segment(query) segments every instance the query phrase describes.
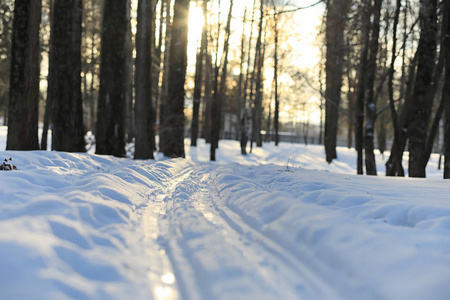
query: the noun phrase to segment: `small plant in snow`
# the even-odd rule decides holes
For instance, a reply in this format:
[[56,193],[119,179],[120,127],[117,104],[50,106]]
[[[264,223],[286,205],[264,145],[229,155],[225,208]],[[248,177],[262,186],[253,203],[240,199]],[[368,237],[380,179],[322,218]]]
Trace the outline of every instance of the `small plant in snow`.
[[11,163],[12,159],[10,156],[9,160],[7,159],[6,158],[0,166],[0,170],[6,171],[17,170],[17,167]]
[[278,170],[280,171],[289,172],[294,172],[290,169],[289,164],[291,158],[289,157],[286,165],[286,169],[282,170]]

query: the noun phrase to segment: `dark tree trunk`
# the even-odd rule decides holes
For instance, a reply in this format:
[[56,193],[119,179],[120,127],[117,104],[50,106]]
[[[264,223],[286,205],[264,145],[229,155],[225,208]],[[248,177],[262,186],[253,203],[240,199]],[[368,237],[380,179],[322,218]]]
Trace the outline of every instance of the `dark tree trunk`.
[[374,93],[374,87],[377,64],[378,42],[380,26],[380,20],[382,0],[375,0],[373,11],[373,22],[371,28],[371,38],[369,51],[370,51],[367,69],[367,83],[365,91],[366,118],[365,129],[365,141],[364,139],[366,174],[369,175],[377,175],[374,151],[374,133],[376,117],[376,107]]
[[278,34],[279,36],[278,29],[278,21],[276,13],[274,16],[274,35],[275,33],[274,40],[274,80],[274,91],[275,103],[274,118],[274,122],[275,146],[278,146],[279,142],[279,107],[280,105],[278,89]]
[[[43,128],[41,139],[41,143],[40,148],[42,150],[47,150],[48,132],[51,120],[52,106],[52,104],[49,96],[47,92],[47,98],[46,100],[44,113]],[[50,27],[51,29],[53,23],[53,19],[54,1],[50,1],[49,14],[49,21]],[[47,77],[48,83],[52,80],[49,73]],[[51,50],[51,46],[49,42],[49,53]]]
[[40,64],[39,29],[41,17],[41,0],[16,0],[15,3],[12,39],[10,79],[10,88],[8,114],[9,118],[6,150],[35,150],[39,149],[38,135],[38,116],[40,69]]
[[133,82],[134,64],[133,53],[134,49],[133,40],[133,35],[131,25],[131,18],[130,11],[131,7],[128,7],[127,16],[127,26],[126,45],[125,49],[126,57],[125,77],[126,79],[125,92],[126,112],[125,116],[126,122],[126,139],[128,143],[131,143],[135,137],[135,120],[133,94]]
[[264,1],[261,1],[260,10],[260,18],[258,38],[256,47],[255,68],[257,68],[255,82],[255,96],[254,107],[252,137],[257,147],[261,147],[262,145],[261,127],[262,119],[262,108],[263,86],[262,88],[264,57],[263,26],[264,16]]
[[162,68],[163,70],[162,74],[160,98],[159,107],[159,151],[163,153],[163,149],[167,148],[167,131],[166,126],[170,126],[170,124],[166,124],[165,120],[166,114],[168,91],[169,65],[169,61],[170,57],[168,49],[170,49],[171,42],[171,38],[172,26],[170,15],[171,15],[171,0],[165,0],[166,10],[166,14],[165,21],[166,27],[164,43],[165,49],[163,57],[163,64]]
[[[215,82],[216,87],[214,95],[211,115],[212,119],[211,143],[210,158],[211,161],[215,161],[216,157],[215,152],[218,147],[218,144],[220,137],[221,118],[223,103],[225,101],[226,91],[226,86],[228,62],[229,43],[230,35],[230,30],[232,14],[233,4],[233,0],[231,0],[229,10],[225,32],[226,34],[223,51],[224,61],[223,63],[219,89],[217,89],[217,74]],[[216,75],[218,72],[218,68],[216,65]]]
[[336,145],[338,126],[338,110],[335,106],[339,106],[341,98],[341,92],[343,72],[344,52],[344,42],[345,20],[349,8],[349,4],[347,0],[331,0],[329,3],[326,24],[326,83],[325,98],[333,101],[333,103],[327,100],[325,104],[325,133],[324,137],[325,145],[326,159],[328,163],[337,158]]
[[203,0],[203,4],[202,6],[204,18],[204,22],[202,30],[202,34],[200,51],[197,54],[196,68],[195,79],[195,83],[193,99],[193,115],[191,129],[191,146],[197,146],[197,142],[199,129],[199,121],[200,109],[201,97],[203,85],[203,77],[204,61],[206,52],[207,42],[207,0]]
[[249,42],[247,57],[247,67],[243,90],[243,95],[244,109],[243,116],[241,122],[241,138],[240,142],[241,148],[241,154],[246,155],[248,150],[246,149],[247,145],[250,128],[250,123],[251,99],[247,99],[249,94],[248,89],[250,75],[251,53],[252,45],[253,29],[254,19],[256,7],[256,0],[254,0],[253,5],[252,16],[250,28],[250,36],[248,40]]
[[[444,140],[444,154],[445,158],[444,163],[444,170],[443,175],[444,179],[450,179],[450,37],[450,21],[448,21],[445,28],[446,38],[444,41],[445,57],[445,82],[443,92],[443,99],[445,107],[445,111]],[[450,5],[445,5],[445,13],[447,17],[447,20],[450,20]]]
[[166,139],[163,150],[164,155],[168,157],[185,157],[184,146],[184,106],[185,88],[184,90],[187,60],[187,36],[188,30],[189,0],[175,0],[174,13],[171,36],[169,58],[168,93],[165,111],[164,124]]
[[205,58],[205,77],[204,100],[203,122],[202,127],[202,135],[206,143],[211,143],[211,117],[212,95],[212,80],[213,74],[212,60],[211,55],[207,54]]
[[135,126],[136,130],[135,151],[134,159],[153,159],[154,142],[153,119],[152,92],[151,63],[151,52],[152,14],[152,0],[139,0],[138,5],[136,43],[135,90],[136,95],[135,104]]
[[442,77],[445,63],[445,49],[446,31],[446,27],[449,21],[448,16],[444,13],[450,5],[450,1],[446,1],[444,2],[442,21],[441,21],[440,48],[438,62],[435,69],[432,81],[433,83],[430,88],[430,98],[436,99],[440,99],[438,108],[436,112],[427,138],[426,147],[426,151],[424,161],[425,166],[428,162],[433,149],[434,142],[439,128],[440,121],[444,111],[444,102],[440,91],[443,87]]
[[250,87],[249,106],[251,127],[250,144],[250,153],[252,153],[253,143],[256,138],[257,133],[256,132],[257,129],[255,124],[259,121],[257,119],[258,107],[257,109],[259,103],[257,103],[258,89],[260,88],[259,61],[261,56],[262,40],[262,30],[264,14],[263,7],[263,1],[261,0],[260,5],[260,18],[258,28],[258,34],[255,51],[251,82]]
[[96,154],[102,154],[113,155],[119,157],[125,156],[125,113],[126,107],[125,98],[126,58],[125,60],[126,50],[127,10],[128,0],[106,0],[104,7],[101,47],[100,85],[97,114],[96,141]]
[[431,112],[433,100],[430,94],[430,89],[432,82],[433,69],[435,64],[436,50],[437,16],[437,0],[421,0],[420,18],[421,32],[418,47],[418,63],[417,72],[412,101],[410,120],[408,129],[409,145],[409,177],[426,177],[425,164],[427,134]]
[[243,23],[243,27],[241,39],[241,46],[239,74],[238,88],[239,110],[239,138],[241,149],[241,154],[246,155],[246,140],[244,136],[246,136],[246,103],[243,91],[244,77],[244,70],[245,48],[245,32],[244,27],[246,23],[247,19],[246,20],[247,14],[247,10],[245,7],[244,14]]
[[394,141],[393,146],[389,160],[386,163],[386,176],[395,176],[398,172],[401,167],[401,157],[398,157],[399,151],[399,145],[398,141],[400,137],[400,127],[398,119],[398,115],[396,110],[394,101],[393,82],[394,75],[395,69],[396,49],[397,39],[397,31],[401,6],[401,0],[397,0],[393,26],[393,37],[392,54],[389,73],[388,80],[388,94],[390,109],[394,132]]
[[370,20],[370,0],[366,0],[363,9],[364,16],[362,22],[362,40],[363,44],[360,58],[356,104],[355,109],[356,120],[355,129],[355,146],[357,153],[357,174],[362,175],[363,173],[363,155],[364,109],[364,97],[367,84],[367,79],[368,59],[370,39],[370,31],[371,27]]
[[59,151],[85,152],[82,102],[81,85],[81,33],[82,11],[82,0],[56,0],[54,3],[54,9],[53,24],[51,34],[51,47],[49,63],[49,83],[48,90],[49,102],[52,106],[52,149]]
[[[347,94],[348,102],[348,106],[349,108],[353,108],[355,107],[356,99],[355,88],[356,82],[355,78],[352,78],[351,74],[353,70],[350,66],[347,70],[348,91]],[[349,109],[349,112],[350,116],[347,120],[347,146],[349,149],[352,148],[353,144],[354,129],[355,121],[354,123],[355,114],[355,110],[353,109]]]

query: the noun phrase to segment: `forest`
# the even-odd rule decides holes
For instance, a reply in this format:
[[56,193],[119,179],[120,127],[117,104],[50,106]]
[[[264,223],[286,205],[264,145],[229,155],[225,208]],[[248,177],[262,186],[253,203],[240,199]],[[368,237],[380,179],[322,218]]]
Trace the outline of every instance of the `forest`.
[[[344,139],[346,146],[355,148],[357,153],[357,174],[377,175],[374,151],[386,152],[389,157],[386,166],[386,176],[426,177],[425,168],[432,152],[439,152],[443,160],[443,178],[450,178],[450,21],[450,0],[330,0],[309,1],[269,0],[27,0],[0,0],[0,116],[8,127],[6,150],[46,150],[48,133],[51,129],[51,149],[57,151],[86,152],[86,133],[95,136],[95,154],[125,157],[130,150],[134,159],[153,159],[156,150],[171,158],[185,157],[184,140],[189,137],[193,148],[200,137],[210,144],[210,160],[215,161],[220,139],[234,139],[241,144],[241,154],[245,155],[268,141],[278,145],[283,135],[300,137],[304,143],[323,143],[325,159],[331,164],[337,157],[338,141]],[[318,61],[313,68],[301,68],[294,63],[302,49],[296,49],[293,42],[304,29],[294,23],[299,14],[318,8],[322,11],[315,39]],[[314,125],[310,112],[315,109],[321,113]],[[407,169],[401,163],[405,155],[409,156]],[[189,55],[194,48],[194,59]]]

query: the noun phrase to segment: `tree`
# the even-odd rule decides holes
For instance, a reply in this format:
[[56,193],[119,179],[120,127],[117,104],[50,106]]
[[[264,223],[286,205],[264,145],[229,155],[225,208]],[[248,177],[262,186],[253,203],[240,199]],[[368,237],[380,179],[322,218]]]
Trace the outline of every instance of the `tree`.
[[219,68],[216,63],[216,77],[215,84],[216,88],[213,97],[213,101],[211,111],[211,137],[210,160],[215,161],[216,157],[215,152],[218,147],[219,138],[220,134],[221,118],[222,108],[225,97],[228,61],[229,44],[231,23],[233,4],[233,0],[231,0],[229,10],[225,32],[226,36],[223,48],[223,61],[222,72],[220,80],[220,87],[218,87],[218,76]]
[[430,88],[432,84],[432,77],[435,64],[436,50],[437,18],[437,0],[421,0],[420,17],[420,37],[418,47],[418,62],[416,78],[414,86],[414,92],[411,105],[411,112],[409,116],[409,126],[408,130],[410,158],[409,159],[409,177],[425,177],[425,173],[426,161],[425,161],[427,133],[431,112],[433,100],[430,94]]
[[255,93],[252,99],[254,104],[252,118],[253,122],[252,126],[251,149],[254,141],[255,141],[258,147],[262,146],[261,128],[262,116],[262,80],[263,76],[262,71],[264,63],[263,46],[263,33],[264,11],[264,0],[261,0],[260,5],[260,19],[258,29],[258,34],[254,64],[254,70],[256,71],[256,75],[253,79],[255,83]]
[[362,25],[361,35],[362,47],[360,54],[360,58],[358,74],[358,82],[356,104],[355,111],[356,109],[355,140],[355,144],[357,152],[357,174],[363,174],[363,132],[364,124],[364,98],[367,85],[367,76],[368,60],[370,41],[370,37],[371,25],[370,21],[371,9],[370,0],[365,0],[363,4]]
[[241,47],[239,69],[238,89],[239,109],[239,130],[240,138],[241,154],[245,155],[246,153],[246,102],[243,91],[244,77],[244,71],[245,49],[245,27],[247,15],[247,6],[244,11],[243,24],[243,28],[241,38]]
[[85,152],[81,86],[81,36],[82,4],[82,0],[55,0],[53,10],[53,22],[51,32],[51,47],[49,62],[48,105],[52,105],[52,149],[58,151]]
[[274,11],[274,64],[274,90],[275,104],[274,121],[275,141],[275,145],[278,146],[279,142],[279,107],[280,105],[278,87],[279,87],[278,80],[278,41],[279,37],[278,22],[278,14],[274,0],[272,0],[273,7]]
[[369,55],[367,70],[367,83],[364,96],[365,100],[366,110],[365,137],[365,152],[366,174],[369,175],[377,175],[374,153],[374,133],[376,117],[376,106],[374,96],[374,88],[377,65],[378,42],[380,26],[380,17],[382,0],[375,0],[373,10],[373,19],[371,29],[371,37],[369,49],[370,54]]
[[127,24],[127,10],[128,0],[105,0],[102,30],[101,51],[100,82],[100,86],[98,102],[96,134],[96,154],[106,154],[121,157],[125,156],[125,111],[126,107],[125,98],[125,52]]
[[11,43],[12,26],[13,20],[14,0],[9,0],[7,1],[3,1],[0,5],[0,68],[2,71],[0,74],[0,111],[2,112],[4,119],[3,125],[6,125],[9,96],[9,81],[11,61],[10,57]]
[[8,116],[9,116],[7,142],[6,150],[35,150],[39,149],[38,136],[38,110],[39,98],[40,64],[39,29],[41,17],[41,0],[15,0],[14,16],[12,38],[9,105]]
[[170,49],[171,34],[172,30],[172,25],[170,15],[172,14],[171,9],[171,0],[163,0],[162,4],[165,8],[166,13],[165,16],[165,31],[164,44],[166,51],[162,52],[163,56],[161,59],[162,63],[161,69],[163,70],[160,91],[159,95],[160,99],[159,104],[159,151],[163,153],[163,150],[167,148],[166,130],[166,126],[170,126],[170,124],[165,122],[166,110],[168,99],[168,84],[169,62],[170,57],[168,49]]
[[397,54],[397,32],[401,7],[401,0],[396,0],[396,8],[394,16],[393,29],[392,53],[390,66],[388,80],[388,94],[391,116],[393,124],[394,130],[394,141],[393,146],[391,151],[392,161],[390,158],[386,164],[386,176],[394,176],[398,173],[400,169],[403,169],[401,163],[401,159],[399,156],[399,152],[400,152],[398,140],[400,139],[401,131],[399,123],[398,116],[395,106],[394,99],[394,94],[393,83],[395,68],[395,62]]
[[445,50],[445,82],[444,86],[443,95],[445,106],[445,136],[444,153],[445,157],[444,166],[444,179],[450,179],[450,5],[446,1],[445,10],[445,14],[448,21],[444,30],[445,30],[444,48]]
[[199,127],[199,117],[201,97],[203,84],[203,76],[204,62],[206,54],[207,46],[207,6],[208,0],[203,0],[202,8],[204,17],[204,21],[202,31],[201,44],[199,52],[197,53],[197,57],[195,77],[195,83],[193,99],[194,102],[193,107],[193,114],[191,130],[191,146],[196,146],[197,142]]
[[[243,105],[243,113],[241,119],[241,137],[240,141],[241,149],[241,154],[245,155],[247,154],[246,145],[247,145],[250,128],[249,124],[250,122],[250,116],[251,106],[250,99],[247,99],[249,94],[248,91],[248,86],[250,79],[251,51],[252,47],[253,25],[255,20],[256,0],[254,0],[253,5],[251,22],[250,29],[250,33],[248,50],[247,57],[247,68],[244,83],[243,90],[243,94],[242,96],[244,104]],[[250,89],[254,89],[252,84]]]
[[343,72],[344,48],[344,37],[346,16],[350,6],[348,0],[329,0],[328,9],[326,20],[326,82],[325,97],[327,100],[325,106],[325,134],[324,138],[325,144],[326,160],[330,163],[333,159],[337,158],[336,148],[336,144],[338,124],[338,108],[340,103]]
[[152,93],[151,62],[151,33],[153,9],[151,0],[140,0],[138,3],[136,44],[136,72],[135,79],[136,91],[135,108],[136,130],[135,159],[153,159],[154,141]]
[[165,142],[162,146],[162,150],[165,156],[172,157],[184,157],[184,123],[185,119],[183,111],[184,107],[185,87],[184,89],[187,61],[187,36],[188,30],[189,0],[175,0],[173,21],[171,33],[171,40],[169,53],[168,76],[168,93],[165,106],[164,127]]

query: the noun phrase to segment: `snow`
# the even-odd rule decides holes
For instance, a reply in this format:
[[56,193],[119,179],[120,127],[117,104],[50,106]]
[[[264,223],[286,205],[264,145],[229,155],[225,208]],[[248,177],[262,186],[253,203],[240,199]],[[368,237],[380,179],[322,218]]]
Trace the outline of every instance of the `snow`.
[[[0,299],[320,299],[410,299],[448,299],[450,292],[450,187],[436,167],[437,156],[433,156],[427,170],[428,179],[393,178],[355,175],[355,151],[339,147],[337,161],[329,165],[325,162],[323,147],[281,143],[278,148],[269,143],[245,156],[240,155],[239,143],[235,141],[221,141],[216,162],[208,162],[209,148],[201,139],[197,148],[191,147],[186,139],[187,159],[130,160],[98,155],[49,151],[0,151],[0,159],[11,157],[18,171],[0,171]],[[383,174],[385,157],[377,154],[378,171]],[[4,149],[6,128],[0,129],[0,146]]]

